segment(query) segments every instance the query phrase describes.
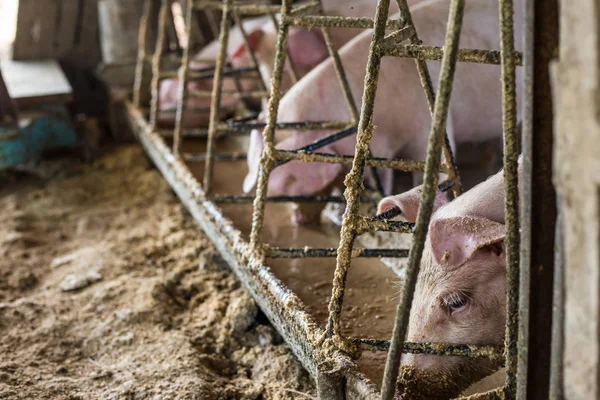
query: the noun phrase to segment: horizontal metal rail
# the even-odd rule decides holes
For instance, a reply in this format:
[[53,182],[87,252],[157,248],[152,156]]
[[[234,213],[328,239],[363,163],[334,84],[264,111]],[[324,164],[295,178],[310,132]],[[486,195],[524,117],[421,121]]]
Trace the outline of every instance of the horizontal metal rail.
[[[443,57],[444,51],[443,47],[426,45],[404,44],[399,44],[391,42],[387,42],[382,45],[381,51],[384,55],[389,56],[402,57],[421,60],[428,60],[441,61]],[[463,48],[458,50],[457,57],[457,62],[487,64],[494,64],[499,65],[501,62],[501,51],[476,49],[467,49]],[[522,60],[523,56],[521,52],[514,52],[515,61],[516,65],[522,65]]]
[[[324,27],[335,28],[357,28],[372,29],[374,24],[373,19],[370,18],[329,16],[305,16],[299,17],[295,15],[283,17],[283,22],[296,26],[302,26],[312,28],[320,28]],[[395,20],[388,20],[386,25],[387,29],[394,30],[402,29],[404,25],[401,21]]]
[[[314,162],[333,163],[351,165],[354,160],[354,156],[312,152],[301,152],[275,149],[274,152],[276,159],[282,161],[289,161],[296,160],[306,162]],[[373,157],[366,158],[366,166],[370,167],[372,166],[380,168],[389,168],[408,172],[424,170],[424,162],[419,161],[381,158]],[[445,172],[445,165],[443,165],[440,172]]]
[[[504,361],[504,346],[487,346],[477,345],[455,344],[419,343],[408,342],[404,342],[402,352],[410,354],[422,354],[444,356],[464,356],[472,358],[486,358],[495,361]],[[388,351],[390,346],[390,340],[366,339],[355,339],[351,340],[362,349],[369,351]]]
[[[322,258],[337,257],[337,248],[306,248],[270,248],[268,253],[267,258]],[[390,257],[403,258],[408,256],[408,249],[354,249],[352,255],[353,258],[373,258]]]
[[[274,203],[288,203],[292,202],[297,203],[345,203],[345,199],[341,196],[275,196],[271,197],[266,197],[264,201]],[[211,198],[216,204],[229,204],[233,203],[238,204],[251,203],[255,201],[255,196],[235,195],[230,195],[215,194]]]
[[[217,161],[246,161],[247,157],[247,153],[224,153],[222,154],[215,154],[213,158]],[[204,162],[207,157],[207,153],[193,153],[183,152],[182,155],[185,161],[196,162]]]

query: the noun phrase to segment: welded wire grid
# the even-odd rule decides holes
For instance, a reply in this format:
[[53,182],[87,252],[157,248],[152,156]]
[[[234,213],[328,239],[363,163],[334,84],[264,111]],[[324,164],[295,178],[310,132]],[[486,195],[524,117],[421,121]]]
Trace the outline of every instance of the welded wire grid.
[[[215,203],[239,203],[254,202],[253,224],[246,256],[248,269],[263,264],[270,258],[336,257],[336,267],[326,329],[314,349],[332,349],[357,358],[362,350],[389,351],[381,395],[383,399],[390,399],[394,393],[401,353],[448,355],[505,359],[507,379],[504,389],[481,396],[513,398],[515,389],[518,262],[517,180],[515,66],[521,64],[521,55],[515,51],[512,23],[512,0],[500,0],[501,52],[486,50],[457,48],[465,0],[452,0],[445,47],[421,45],[405,0],[396,0],[401,16],[398,21],[388,19],[389,0],[379,0],[375,18],[350,18],[323,16],[320,0],[294,8],[291,0],[284,0],[281,6],[223,1],[187,1],[185,34],[188,39],[178,72],[162,70],[166,22],[170,15],[170,0],[163,0],[160,11],[157,43],[152,57],[146,53],[145,37],[151,9],[147,0],[140,30],[140,51],[138,61],[138,76],[142,63],[152,60],[153,69],[150,125],[155,131],[158,112],[158,87],[161,79],[179,77],[179,87],[173,153],[189,161],[202,161],[206,163],[203,189]],[[507,250],[507,331],[505,348],[471,345],[452,345],[404,342],[412,299],[432,208],[439,172],[446,172],[449,180],[439,185],[443,190],[452,189],[456,197],[461,193],[461,183],[445,130],[455,62],[502,64],[503,94],[503,124],[505,143]],[[433,119],[426,161],[372,158],[368,146],[375,129],[371,123],[381,59],[386,56],[414,58]],[[286,47],[288,28],[293,25],[321,29],[352,117],[351,121],[277,122],[277,113],[281,95],[281,84],[287,57],[292,81],[297,78]],[[395,321],[392,340],[343,338],[339,329],[347,275],[353,257],[408,257],[409,264]],[[262,82],[262,91],[244,94],[238,84],[238,98],[262,97],[268,88],[261,75],[246,33],[242,31],[247,52],[251,55],[251,68],[242,70],[226,69],[227,42],[232,21],[241,26],[242,17],[269,14],[279,29],[268,107],[267,124],[254,123],[244,119],[222,123],[218,120],[224,76],[252,76]],[[321,202],[325,201],[346,202],[338,249],[283,249],[271,247],[261,239],[266,202]],[[359,211],[361,190],[365,167],[425,172],[420,210],[416,224],[390,221],[398,212],[394,210],[376,217],[360,216]],[[219,154],[215,151],[216,138],[244,134],[263,127],[264,149],[261,157],[256,196],[215,195],[211,190],[215,161],[234,161],[244,159],[245,153]],[[346,179],[344,196],[296,196],[266,197],[268,178],[273,169],[291,160],[351,164],[352,168]],[[352,27],[373,28],[362,106],[359,115],[342,65],[329,33],[329,27]],[[220,42],[220,50],[214,67],[196,71],[190,70],[191,22],[193,12],[214,9],[223,12],[219,30],[214,19],[211,25]],[[188,96],[208,95],[188,90],[188,82],[201,79],[213,79],[209,130],[185,130],[182,125]],[[276,129],[338,129],[342,130],[294,152],[275,149],[274,136]],[[414,233],[411,250],[353,249],[355,239],[363,233],[378,232]],[[355,156],[342,156],[315,152],[319,147],[357,133]],[[203,154],[179,153],[184,135],[208,138],[207,152]],[[442,65],[437,97],[425,60],[441,60]],[[134,101],[139,108],[141,84],[136,78]],[[324,354],[312,354],[315,359],[328,359]],[[280,24],[274,17],[280,11]],[[386,36],[386,29],[394,31]],[[445,163],[440,162],[443,152]]]

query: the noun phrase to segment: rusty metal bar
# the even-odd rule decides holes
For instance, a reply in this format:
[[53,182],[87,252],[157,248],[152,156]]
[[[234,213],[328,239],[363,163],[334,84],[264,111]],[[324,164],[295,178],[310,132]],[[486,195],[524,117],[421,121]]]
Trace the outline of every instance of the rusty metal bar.
[[[415,63],[428,104],[430,112],[433,118],[435,99],[435,94],[428,66],[424,60],[415,59]],[[447,133],[446,131],[444,134],[444,156],[450,167],[447,173],[449,180],[456,181],[457,184],[453,188],[453,193],[455,197],[459,196],[462,191],[462,184],[460,176]],[[396,0],[401,15],[404,19],[407,26],[414,26],[411,13],[406,0]],[[413,36],[410,39],[410,43],[420,45],[421,41],[415,27]]]
[[[521,251],[518,312],[520,316],[518,323],[518,364],[516,382],[516,399],[547,400],[550,388],[551,353],[552,347],[552,308],[547,306],[553,303],[554,253],[548,249],[555,249],[556,219],[556,195],[552,182],[554,123],[553,114],[552,91],[549,67],[550,61],[558,54],[559,36],[559,0],[527,0],[525,10],[525,50],[524,54],[525,90],[525,103],[523,111],[523,186],[521,216]],[[516,282],[507,279],[507,285]],[[512,309],[508,308],[509,318]]]
[[159,87],[161,72],[161,63],[164,50],[165,32],[165,27],[169,4],[168,0],[162,0],[161,7],[159,12],[157,41],[152,62],[152,66],[153,76],[151,90],[150,121],[152,128],[156,128],[159,110]]
[[379,220],[375,220],[371,217],[358,216],[354,232],[356,237],[369,232],[382,232],[409,233],[413,233],[415,225],[414,223],[399,221]]
[[[369,18],[329,16],[300,16],[292,15],[285,18],[286,23],[296,26],[302,26],[310,28],[361,28],[368,29],[373,28],[374,24],[373,19]],[[389,20],[385,22],[387,30],[399,30],[405,26],[401,21],[395,20]]]
[[[270,248],[267,258],[322,258],[337,257],[337,248]],[[403,258],[408,256],[408,249],[369,249],[363,248],[361,249],[354,249],[352,253],[352,258],[373,258],[390,257]]]
[[316,1],[311,3],[297,6],[297,7],[290,12],[290,16],[299,17],[300,17],[317,13],[321,10],[321,6],[320,1]]
[[[209,80],[214,79],[216,66],[214,67],[209,67],[199,70],[190,70],[188,76],[190,81]],[[243,74],[251,74],[257,72],[251,67],[247,67],[245,68],[229,69],[222,72],[223,77],[243,77],[244,79],[248,79],[252,78],[261,79],[257,76],[246,76]],[[166,70],[161,72],[160,79],[170,79],[177,78],[179,73],[175,70]]]
[[[215,161],[246,161],[247,157],[247,153],[224,153],[222,154],[216,154],[213,156]],[[182,153],[183,158],[185,161],[196,162],[204,162],[209,156],[205,153]]]
[[[403,342],[402,354],[422,354],[444,356],[461,356],[473,358],[485,358],[496,361],[504,361],[504,350],[503,346],[487,346],[475,345],[453,344],[423,343]],[[370,351],[388,351],[390,347],[390,341],[386,340],[368,339],[353,339],[351,340],[363,350]]]
[[[276,13],[280,11],[280,6],[276,5],[258,4],[236,4],[235,6],[239,13],[244,15],[251,16],[258,16],[271,13]],[[224,2],[202,0],[201,2],[195,1],[194,4],[194,8],[213,10],[219,10],[223,11],[226,7]]]
[[498,388],[484,393],[478,393],[467,397],[461,396],[455,400],[505,400],[505,390],[503,386],[502,388]]
[[360,204],[359,196],[367,159],[370,153],[368,145],[373,134],[374,127],[371,123],[374,110],[375,96],[377,89],[381,58],[378,47],[384,36],[390,0],[379,0],[378,2],[366,71],[364,91],[357,136],[357,142],[351,170],[344,180],[346,188],[344,194],[347,202],[342,224],[331,298],[329,305],[329,317],[327,322],[326,333],[328,338],[339,334],[339,319],[341,314],[346,282],[348,271],[351,265],[351,255],[354,242],[356,236],[354,227]]
[[[299,79],[299,74],[295,64],[291,57],[291,54],[289,49],[286,45],[285,50],[287,59],[284,62],[284,68],[287,67],[287,73],[290,78],[292,85],[296,84]],[[275,13],[270,13],[271,20],[276,30],[279,30],[279,24],[276,17]],[[291,13],[291,7],[290,10]]]
[[143,6],[143,12],[140,21],[140,25],[138,33],[138,51],[134,82],[133,99],[134,104],[138,107],[142,107],[142,92],[144,83],[144,72],[146,65],[147,55],[146,51],[147,45],[148,28],[152,7],[152,0],[145,0]]
[[[341,196],[273,196],[269,197],[265,197],[264,201],[274,203],[287,203],[291,202],[298,203],[345,203],[345,199]],[[226,195],[215,194],[211,198],[216,204],[238,204],[253,203],[256,198],[255,196],[239,195]]]
[[218,118],[221,102],[223,73],[227,55],[227,47],[231,22],[231,7],[234,0],[225,0],[222,10],[222,16],[219,37],[220,46],[217,57],[212,90],[211,105],[207,146],[207,156],[204,174],[203,187],[206,193],[210,193],[212,184],[214,163],[215,143],[215,137],[218,127]]
[[[286,55],[288,32],[289,25],[283,20],[279,27],[275,55],[273,75],[271,83],[271,93],[268,104],[268,117],[267,126],[263,129],[264,147],[263,153],[261,157],[258,177],[252,222],[252,228],[250,236],[250,246],[255,252],[259,251],[264,220],[265,199],[267,196],[267,188],[269,175],[273,167],[274,161],[273,153],[274,151],[274,138],[277,120],[278,111],[281,95],[281,85]],[[281,8],[282,17],[285,17],[291,10],[291,0],[283,0]]]
[[[227,91],[223,90],[221,94],[239,99],[246,99],[251,98],[258,99],[266,97],[270,94],[266,91],[254,91],[246,92],[242,90]],[[198,97],[208,97],[212,96],[212,91],[204,90],[189,90],[187,94]]]
[[173,134],[173,153],[177,155],[180,151],[182,139],[183,122],[185,117],[186,106],[186,102],[188,95],[188,80],[190,57],[191,50],[193,47],[192,25],[194,16],[192,0],[188,0],[186,6],[185,35],[188,43],[183,52],[181,65],[178,76],[179,82],[177,107],[175,121],[175,128]]
[[444,143],[446,123],[457,57],[460,34],[462,25],[464,6],[464,0],[452,0],[450,8],[446,37],[444,46],[447,50],[442,60],[439,81],[439,92],[435,100],[434,112],[428,147],[423,188],[415,230],[409,256],[409,262],[399,304],[397,308],[390,349],[387,357],[384,378],[382,383],[381,400],[391,400],[394,395],[400,362],[402,344],[406,335],[412,302],[430,219],[432,215],[442,148]]
[[242,34],[242,37],[244,41],[244,46],[248,55],[250,59],[251,65],[256,71],[260,78],[259,82],[261,87],[261,91],[266,94],[263,96],[265,97],[269,95],[268,90],[268,83],[263,75],[260,70],[258,61],[250,43],[247,33],[243,25],[243,21],[237,8],[235,6],[233,15],[234,19]]
[[[346,121],[300,121],[298,122],[283,122],[275,123],[274,129],[279,130],[316,130],[320,129],[324,130],[335,129],[347,129],[356,124]],[[268,123],[229,123],[226,125],[232,128],[251,130],[254,129],[263,129],[267,127]]]
[[346,383],[343,374],[343,370],[345,366],[338,363],[324,362],[317,367],[316,373],[317,393],[318,399],[323,400],[342,400],[346,399],[345,388]]
[[[301,152],[281,150],[273,150],[273,155],[275,159],[285,161],[296,160],[306,162],[321,162],[330,163],[353,164],[356,157],[351,156],[313,152]],[[417,171],[424,171],[425,163],[421,161],[405,160],[370,157],[365,159],[366,166],[375,166],[379,168],[390,168],[408,172]],[[444,173],[447,169],[443,164],[439,171]]]
[[505,363],[507,372],[506,376],[505,395],[508,400],[514,399],[516,394],[516,381],[518,348],[517,341],[518,337],[519,309],[518,303],[519,287],[519,205],[518,182],[518,133],[516,129],[516,91],[514,35],[513,22],[513,7],[512,0],[499,0],[500,21],[502,86],[504,150],[504,172],[506,197],[505,202],[506,237],[505,239],[507,296],[506,309],[507,314],[505,342],[506,350],[506,359]]
[[[418,59],[423,61],[428,60],[440,61],[443,57],[443,48],[438,46],[407,44],[383,43],[382,50],[387,56],[391,56]],[[463,49],[458,50],[457,62],[488,64],[501,64],[501,56],[500,51],[476,49]],[[523,55],[519,52],[515,52],[515,64],[519,66],[522,65],[522,59]]]

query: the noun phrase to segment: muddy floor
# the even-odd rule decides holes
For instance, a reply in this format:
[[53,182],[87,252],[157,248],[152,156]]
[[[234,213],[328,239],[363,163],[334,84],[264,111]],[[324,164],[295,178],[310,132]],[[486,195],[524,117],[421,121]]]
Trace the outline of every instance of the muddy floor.
[[0,178],[0,399],[302,399],[315,397],[315,390],[308,376],[244,290],[227,269],[211,244],[196,226],[157,171],[151,168],[137,145],[114,149],[90,166],[71,159],[45,162],[27,173],[1,173]]

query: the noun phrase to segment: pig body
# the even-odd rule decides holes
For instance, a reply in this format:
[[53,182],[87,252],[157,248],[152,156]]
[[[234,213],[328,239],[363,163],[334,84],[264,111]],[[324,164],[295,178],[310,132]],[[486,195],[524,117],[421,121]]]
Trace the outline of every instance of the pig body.
[[[425,96],[413,60],[386,56],[382,61],[373,119],[376,128],[370,146],[373,156],[389,158],[399,157],[422,160],[426,155],[431,119]],[[502,120],[500,66],[459,63],[456,69],[447,127],[451,143],[486,141],[502,135]],[[350,121],[351,117],[336,77],[332,60],[327,60],[315,68],[292,88],[281,100],[278,118],[281,122],[332,120]],[[274,169],[270,176],[268,195],[313,195],[329,186],[349,169],[338,164],[304,163],[294,161]],[[461,48],[499,49],[498,0],[474,0],[466,3],[460,43]],[[444,42],[450,0],[430,0],[418,4],[411,9],[414,23],[424,44],[442,46]],[[361,105],[368,53],[372,35],[372,31],[366,31],[354,38],[339,51],[356,104]],[[289,132],[276,132],[276,148],[288,150],[297,149],[333,132],[313,131]],[[257,180],[259,159],[263,148],[262,137],[258,130],[251,133],[248,161],[249,172],[244,182],[244,192],[250,191]],[[357,139],[352,136],[319,149],[318,152],[353,155]],[[515,4],[515,38],[521,35],[521,6]],[[440,63],[431,61],[428,65],[435,85],[439,75]],[[387,179],[386,188],[390,188],[392,179]]]
[[[296,67],[299,77],[306,75],[310,70],[327,58],[329,54],[320,30],[293,26],[289,28],[288,41],[289,51]],[[261,74],[269,91],[274,63],[277,31],[270,16],[244,20],[243,24],[251,46],[256,56]],[[374,17],[376,4],[370,0],[353,0],[349,1],[323,0],[323,8],[325,15],[352,17]],[[177,104],[177,93],[179,85],[177,78],[161,81],[160,92],[160,108],[159,123],[164,126],[173,126],[175,118],[174,110]],[[209,119],[210,97],[188,97],[186,105],[187,109],[184,115],[184,127],[188,128],[208,125]],[[228,58],[234,68],[243,68],[252,66],[247,53],[240,27],[234,26],[230,31],[228,46]],[[332,40],[338,49],[362,31],[362,29],[348,28],[331,29]],[[219,40],[214,40],[201,50],[194,58],[203,60],[215,60],[219,50]],[[197,82],[190,82],[187,88],[198,90],[212,90],[212,80]],[[240,82],[244,91],[258,90],[260,86],[257,80],[244,79]],[[225,77],[222,87],[224,91],[236,91],[237,87],[233,79]],[[221,107],[232,107],[237,101],[233,96],[222,95]],[[281,87],[286,90],[293,85],[289,74],[284,74]],[[208,67],[214,63],[192,62],[192,67],[197,68]],[[416,3],[422,0],[409,0],[409,4]],[[219,117],[225,117],[225,112]],[[261,102],[264,109],[265,102]],[[257,103],[252,105],[260,107]]]
[[[407,341],[459,344],[502,345],[504,341],[506,304],[506,257],[504,249],[505,230],[504,198],[504,175],[501,171],[448,204],[442,194],[438,191],[423,253],[419,275],[414,295],[407,337]],[[500,365],[487,359],[471,359],[467,357],[447,357],[407,354],[402,357],[403,368],[399,385],[401,395],[413,399],[439,399],[453,397],[473,383],[494,372]],[[420,197],[414,195],[420,191],[420,187],[408,192],[383,199],[380,203],[378,212],[383,212],[395,206],[399,207],[408,221],[414,222],[417,215]],[[427,393],[416,393],[415,387],[423,387],[423,380],[431,390]]]

